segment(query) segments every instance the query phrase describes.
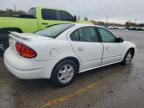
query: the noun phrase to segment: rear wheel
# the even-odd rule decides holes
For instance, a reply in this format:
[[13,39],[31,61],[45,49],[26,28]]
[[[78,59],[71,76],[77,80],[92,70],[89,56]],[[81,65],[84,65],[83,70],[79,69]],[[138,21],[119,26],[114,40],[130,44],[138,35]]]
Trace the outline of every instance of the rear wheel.
[[130,64],[132,60],[133,56],[133,51],[132,50],[128,50],[125,56],[123,62],[122,60],[121,64],[126,65]]
[[69,84],[73,81],[74,77],[78,70],[78,68],[75,63],[71,60],[65,60],[57,64],[52,73],[51,78],[52,83],[57,86],[65,86]]

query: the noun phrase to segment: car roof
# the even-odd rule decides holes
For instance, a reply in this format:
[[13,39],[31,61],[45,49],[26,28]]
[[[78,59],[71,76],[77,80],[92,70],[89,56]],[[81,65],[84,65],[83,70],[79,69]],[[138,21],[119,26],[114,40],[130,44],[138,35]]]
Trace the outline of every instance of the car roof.
[[83,27],[87,26],[100,27],[104,27],[102,26],[92,24],[88,24],[78,23],[74,23],[74,25],[76,25],[78,27]]

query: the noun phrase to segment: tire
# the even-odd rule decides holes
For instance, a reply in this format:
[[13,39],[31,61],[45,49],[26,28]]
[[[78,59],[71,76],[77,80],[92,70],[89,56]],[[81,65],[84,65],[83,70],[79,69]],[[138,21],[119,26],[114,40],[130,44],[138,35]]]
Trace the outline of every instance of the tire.
[[78,71],[78,67],[76,65],[72,60],[67,59],[62,61],[56,65],[52,72],[51,78],[51,82],[56,86],[63,87],[69,85],[74,79],[75,75]]
[[133,56],[133,51],[132,50],[128,50],[122,62],[121,63],[122,65],[126,65],[131,64],[131,63]]
[[10,29],[4,29],[0,31],[0,56],[3,56],[4,52],[9,46],[9,35],[11,31],[15,32],[13,31],[21,33],[23,32],[19,29],[12,28]]
[[9,39],[8,32],[6,33],[0,33],[0,56],[3,56],[4,52],[9,46]]

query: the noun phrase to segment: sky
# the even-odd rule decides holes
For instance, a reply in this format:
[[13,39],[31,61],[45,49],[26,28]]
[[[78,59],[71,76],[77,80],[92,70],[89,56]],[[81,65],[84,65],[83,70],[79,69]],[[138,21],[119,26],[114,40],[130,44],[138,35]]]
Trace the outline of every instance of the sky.
[[131,21],[139,23],[144,23],[144,0],[0,0],[0,9],[5,10],[3,9],[9,8],[14,9],[14,5],[16,5],[16,9],[19,10],[23,10],[28,11],[31,7],[35,7],[38,6],[50,8],[63,9],[68,11],[74,15],[81,16],[81,18],[85,17],[85,16],[92,20],[97,20],[104,21],[121,23],[125,23],[125,21]]

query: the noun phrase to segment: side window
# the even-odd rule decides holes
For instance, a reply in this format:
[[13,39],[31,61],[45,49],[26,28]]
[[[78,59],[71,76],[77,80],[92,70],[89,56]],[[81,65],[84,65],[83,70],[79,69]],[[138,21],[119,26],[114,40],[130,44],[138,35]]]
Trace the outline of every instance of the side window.
[[58,11],[59,20],[64,21],[73,21],[73,19],[74,19],[72,15],[67,12],[63,11]]
[[102,42],[110,42],[108,43],[112,42],[115,42],[115,38],[116,38],[111,32],[103,28],[98,28],[100,34],[102,39]]
[[85,28],[81,28],[71,34],[71,38],[73,41],[77,41],[88,42],[98,42],[98,37],[97,36],[96,29],[93,27],[83,27]]
[[57,14],[55,10],[49,9],[42,9],[42,18],[45,20],[57,20],[58,18],[57,19]]

